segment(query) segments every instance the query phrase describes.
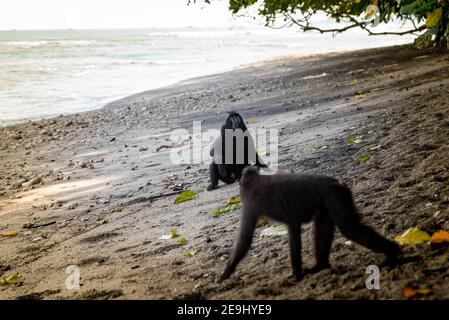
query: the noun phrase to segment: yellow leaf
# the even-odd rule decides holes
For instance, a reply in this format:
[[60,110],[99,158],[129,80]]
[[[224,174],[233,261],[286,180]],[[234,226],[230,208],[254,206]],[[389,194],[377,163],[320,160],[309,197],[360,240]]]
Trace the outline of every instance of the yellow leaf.
[[433,292],[431,291],[433,290],[426,288],[415,289],[408,287],[407,287],[403,289],[403,293],[404,297],[408,299],[417,297],[422,296],[428,295]]
[[428,233],[419,229],[419,228],[414,227],[409,229],[405,231],[402,235],[395,237],[395,241],[400,245],[410,245],[419,244],[424,242],[428,242],[430,239],[430,237]]
[[174,238],[178,236],[177,231],[176,229],[173,229],[170,233],[163,235],[158,239],[165,240],[166,240]]
[[268,224],[268,221],[265,216],[263,216],[259,218],[256,224],[256,228],[258,228],[264,226]]
[[430,240],[431,244],[440,244],[445,242],[449,243],[449,232],[445,231],[437,231],[432,235]]
[[8,232],[6,233],[0,234],[1,237],[12,237],[17,235],[18,233],[14,231],[10,232]]
[[442,8],[438,8],[433,11],[429,13],[427,13],[426,27],[428,28],[432,28],[436,26],[440,22],[442,15],[443,10]]
[[197,249],[193,249],[189,251],[187,251],[183,254],[188,257],[192,257],[196,255],[198,251]]
[[287,234],[288,232],[286,225],[282,224],[274,226],[271,226],[266,228],[261,232],[260,237],[264,237],[277,236],[281,236]]
[[197,197],[197,193],[191,190],[186,190],[179,194],[175,200],[174,203],[177,204],[190,200],[194,199]]
[[23,282],[17,273],[15,273],[10,275],[9,276],[0,278],[0,285],[19,285]]
[[186,244],[187,240],[185,237],[181,237],[181,238],[177,240],[177,242],[179,245],[183,245]]

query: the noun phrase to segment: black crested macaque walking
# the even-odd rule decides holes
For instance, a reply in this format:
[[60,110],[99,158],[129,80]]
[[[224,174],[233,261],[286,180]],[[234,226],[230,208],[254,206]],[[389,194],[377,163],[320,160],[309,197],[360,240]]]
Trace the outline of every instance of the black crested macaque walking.
[[334,233],[334,227],[337,226],[343,235],[349,239],[369,249],[386,255],[385,264],[394,264],[400,251],[399,246],[395,243],[384,238],[372,229],[360,222],[350,189],[343,183],[331,177],[288,173],[279,173],[271,175],[260,175],[258,167],[250,166],[244,169],[240,184],[240,193],[242,204],[239,235],[227,266],[219,280],[223,280],[229,277],[250,248],[256,223],[259,217],[263,215],[288,225],[291,261],[294,278],[298,281],[302,278],[301,241],[301,224],[314,220],[314,234],[316,265],[309,271],[313,273],[330,267],[329,256]]
[[[238,112],[231,111],[224,124],[221,128],[221,134],[214,142],[210,150],[210,154],[213,159],[210,165],[210,183],[207,189],[209,191],[217,188],[219,180],[227,184],[231,184],[240,179],[243,169],[250,164],[254,164],[261,167],[268,167],[261,160],[258,155],[255,148],[254,142],[242,118]],[[231,153],[226,161],[226,151]],[[241,133],[241,139],[238,138]],[[242,150],[242,154],[238,153]],[[229,130],[228,134],[225,132]]]

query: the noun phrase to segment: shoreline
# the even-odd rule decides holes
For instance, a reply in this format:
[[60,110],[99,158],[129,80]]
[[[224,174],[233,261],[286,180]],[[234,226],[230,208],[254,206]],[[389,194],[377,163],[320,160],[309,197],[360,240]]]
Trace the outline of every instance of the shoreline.
[[[449,148],[447,138],[449,134],[449,53],[414,49],[409,46],[389,47],[303,57],[290,57],[219,74],[191,79],[175,85],[130,96],[98,110],[0,128],[0,233],[17,232],[16,236],[0,238],[0,277],[17,272],[23,282],[22,286],[0,286],[0,298],[72,299],[404,299],[402,289],[415,283],[431,287],[433,299],[449,299],[449,252],[421,246],[404,248],[404,254],[409,262],[382,273],[382,290],[366,290],[363,265],[377,264],[381,257],[353,244],[338,233],[332,250],[331,263],[333,268],[304,278],[299,284],[292,280],[286,236],[260,238],[261,228],[257,229],[252,248],[233,276],[222,285],[215,282],[226,262],[238,228],[239,209],[218,216],[210,214],[238,193],[238,185],[220,185],[220,189],[207,193],[208,169],[206,164],[173,165],[169,160],[170,148],[159,148],[170,143],[169,132],[177,127],[191,129],[193,120],[201,120],[204,129],[220,127],[229,110],[237,110],[255,128],[276,128],[279,132],[279,163],[282,170],[334,176],[348,183],[365,222],[391,240],[413,226],[431,233],[438,230],[449,230]],[[197,199],[175,205],[173,196],[146,202],[149,197],[172,192],[180,188],[190,189],[198,193]],[[67,265],[79,266],[82,281],[80,290],[69,290],[64,287]],[[311,229],[308,224],[304,229],[303,261],[306,267],[313,265],[313,247],[311,243]],[[185,245],[176,244],[176,239],[160,240],[161,236],[173,229],[188,240]],[[371,156],[366,162],[358,160],[365,155]],[[359,139],[359,143],[347,143],[355,137]],[[197,254],[185,256],[194,249]]]
[[135,97],[139,97],[153,92],[162,91],[178,86],[182,86],[185,82],[189,82],[222,75],[223,74],[244,69],[260,66],[278,61],[302,58],[325,57],[329,55],[342,54],[375,49],[381,49],[385,48],[409,46],[410,45],[394,45],[382,47],[347,50],[333,51],[307,54],[297,53],[282,55],[275,55],[267,58],[263,58],[255,61],[215,70],[207,73],[183,79],[170,84],[164,85],[146,90],[133,93],[127,94],[120,98],[115,98],[99,107],[84,111],[56,115],[40,118],[39,117],[35,118],[18,120],[12,120],[11,123],[0,124],[0,128],[5,127],[9,127],[34,122],[62,117],[72,116],[78,114],[93,112],[100,110]]

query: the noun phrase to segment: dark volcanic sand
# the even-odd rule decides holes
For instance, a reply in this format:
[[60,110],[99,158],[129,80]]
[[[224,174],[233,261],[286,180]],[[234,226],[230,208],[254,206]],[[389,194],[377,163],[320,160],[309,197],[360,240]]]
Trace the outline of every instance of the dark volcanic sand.
[[[331,261],[333,268],[304,278],[299,284],[292,281],[286,236],[259,238],[262,227],[257,229],[252,248],[233,276],[222,284],[215,283],[215,279],[223,269],[237,233],[239,210],[213,217],[211,212],[233,196],[238,195],[238,185],[223,186],[212,192],[205,192],[208,181],[207,165],[172,165],[169,161],[169,149],[157,147],[170,144],[169,131],[179,127],[191,128],[193,120],[203,120],[203,128],[218,128],[224,120],[226,111],[237,110],[247,119],[256,118],[250,126],[280,129],[280,169],[331,175],[347,181],[352,188],[364,221],[390,239],[415,226],[430,233],[442,229],[449,230],[449,54],[402,46],[304,57],[286,57],[246,66],[226,73],[188,80],[167,88],[147,92],[113,103],[101,110],[13,126],[0,129],[0,233],[18,231],[18,236],[0,238],[0,277],[18,272],[24,283],[20,286],[0,286],[0,298],[62,299],[67,298],[98,299],[255,298],[260,299],[402,299],[404,286],[432,288],[429,298],[449,298],[449,248],[433,250],[427,245],[411,246],[404,248],[404,263],[394,268],[381,270],[380,290],[367,290],[365,268],[380,261],[382,257],[354,244],[337,234],[332,250]],[[144,197],[171,192],[174,186],[181,183],[198,193],[197,199],[176,205],[172,196],[149,202]],[[81,270],[81,290],[65,289],[65,268],[73,263]],[[305,267],[314,264],[310,228],[307,224],[304,228],[303,257]],[[175,240],[159,240],[174,227],[188,242],[181,247]],[[348,138],[361,135],[360,143],[348,144]],[[184,252],[195,249],[199,252],[193,257],[185,257]],[[359,164],[358,157],[370,154],[370,160]]]

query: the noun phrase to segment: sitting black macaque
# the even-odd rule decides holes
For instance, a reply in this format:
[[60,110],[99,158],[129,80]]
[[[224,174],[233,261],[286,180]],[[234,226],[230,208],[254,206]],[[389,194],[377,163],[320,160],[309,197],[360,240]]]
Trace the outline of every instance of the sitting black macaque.
[[299,281],[303,276],[301,254],[301,224],[314,220],[314,234],[316,265],[308,272],[313,273],[330,267],[329,256],[334,234],[334,229],[336,225],[345,237],[375,252],[383,253],[387,256],[384,264],[394,264],[400,251],[399,246],[395,243],[382,237],[372,229],[360,222],[350,189],[346,184],[330,177],[315,175],[304,175],[292,173],[278,173],[271,175],[259,175],[259,167],[249,166],[244,169],[240,184],[240,194],[242,202],[242,206],[239,235],[227,266],[222,275],[220,281],[229,277],[250,248],[256,223],[259,217],[264,215],[277,221],[284,223],[288,226],[291,262],[295,279]]
[[[247,166],[251,164],[251,155],[253,155],[255,160],[255,165],[262,167],[268,167],[261,160],[257,154],[251,135],[249,135],[242,140],[239,140],[229,136],[227,141],[226,137],[225,130],[233,130],[231,131],[240,130],[244,133],[248,130],[242,118],[239,113],[232,111],[230,113],[221,129],[221,133],[211,148],[210,155],[214,158],[210,166],[210,183],[207,189],[209,191],[217,188],[219,180],[220,180],[227,184],[231,184],[240,179],[243,169]],[[242,145],[244,154],[243,161],[237,161],[237,143],[242,143],[245,145]],[[233,157],[226,163],[226,144],[229,144],[229,146],[233,152]]]

